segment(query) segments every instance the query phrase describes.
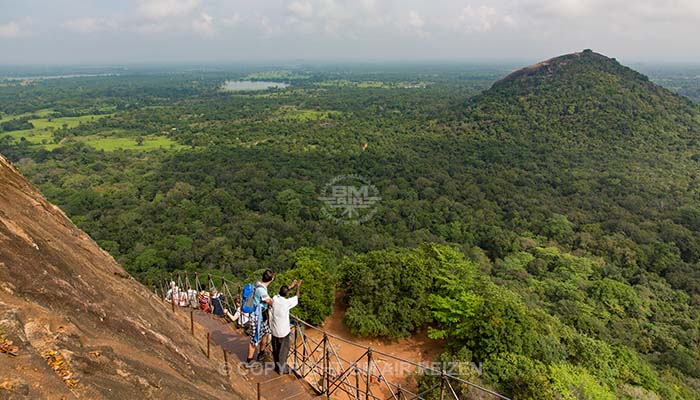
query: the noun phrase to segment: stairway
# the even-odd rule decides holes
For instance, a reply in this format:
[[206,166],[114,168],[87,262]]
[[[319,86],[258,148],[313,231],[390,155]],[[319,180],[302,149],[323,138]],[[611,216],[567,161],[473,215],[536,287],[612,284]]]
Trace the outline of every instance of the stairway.
[[229,362],[233,370],[243,375],[255,385],[259,384],[261,399],[270,400],[299,400],[326,399],[326,395],[319,395],[304,381],[293,375],[280,375],[275,372],[270,363],[262,367],[247,369],[238,366],[247,358],[249,338],[231,324],[224,323],[220,318],[201,312],[195,312],[195,321],[209,331],[212,344],[220,347],[230,354]]

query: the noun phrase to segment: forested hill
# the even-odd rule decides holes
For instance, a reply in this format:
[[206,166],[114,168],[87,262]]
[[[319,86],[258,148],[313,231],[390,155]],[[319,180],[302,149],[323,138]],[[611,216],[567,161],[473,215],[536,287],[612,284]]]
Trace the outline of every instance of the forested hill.
[[558,57],[519,70],[498,81],[488,90],[470,99],[464,109],[464,117],[501,136],[532,143],[543,143],[552,142],[574,146],[578,150],[585,150],[593,144],[616,145],[639,145],[660,146],[684,145],[697,138],[700,125],[700,114],[697,107],[688,99],[673,93],[653,83],[645,76],[620,64],[615,60],[588,50]]
[[[503,183],[492,198],[502,206],[513,222],[535,232],[541,232],[544,225],[535,222],[552,213],[561,213],[581,229],[602,229],[601,233],[612,235],[617,238],[598,248],[594,244],[600,237],[590,240],[581,238],[568,242],[568,247],[588,249],[618,265],[640,266],[660,272],[670,281],[692,293],[700,293],[700,273],[694,265],[700,258],[700,209],[697,205],[698,171],[700,156],[700,108],[687,99],[652,83],[644,76],[599,53],[585,51],[555,58],[517,71],[497,82],[489,89],[470,99],[456,111],[457,131],[462,133],[467,161],[475,158],[487,164],[493,179]],[[671,254],[678,254],[682,260],[663,267],[657,262],[666,257],[662,248],[668,248]]]

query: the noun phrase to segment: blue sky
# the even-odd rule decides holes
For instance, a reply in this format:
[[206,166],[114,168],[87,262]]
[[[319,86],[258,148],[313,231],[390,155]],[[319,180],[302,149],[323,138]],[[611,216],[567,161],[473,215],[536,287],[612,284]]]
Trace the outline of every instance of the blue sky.
[[700,35],[700,0],[359,0],[0,0],[0,64],[51,64],[165,62],[210,62],[288,60],[449,60],[469,61],[537,60],[589,48],[628,62],[700,62],[698,39]]

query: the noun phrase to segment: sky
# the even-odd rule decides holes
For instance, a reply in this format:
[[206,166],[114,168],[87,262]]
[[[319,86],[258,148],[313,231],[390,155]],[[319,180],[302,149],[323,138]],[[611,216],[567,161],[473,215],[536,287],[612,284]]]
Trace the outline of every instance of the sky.
[[331,0],[0,0],[0,65],[114,64],[168,62],[221,62],[290,60],[351,61],[460,61],[477,62],[539,60],[588,48],[627,62],[676,63],[700,63],[700,0]]

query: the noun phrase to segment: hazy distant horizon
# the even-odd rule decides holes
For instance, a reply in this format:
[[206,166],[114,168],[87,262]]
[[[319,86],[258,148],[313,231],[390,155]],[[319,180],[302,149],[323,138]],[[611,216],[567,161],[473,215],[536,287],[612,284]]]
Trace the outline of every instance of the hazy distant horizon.
[[[296,60],[286,59],[236,60],[219,61],[215,60],[195,60],[97,63],[59,63],[49,64],[39,63],[9,64],[0,62],[0,73],[17,69],[53,70],[66,69],[122,69],[126,70],[139,69],[167,68],[174,69],[206,69],[215,70],[250,67],[281,68],[317,68],[346,66],[351,67],[369,67],[373,66],[409,68],[422,67],[446,67],[457,66],[477,68],[515,68],[524,67],[547,59],[537,59],[518,60],[506,59],[501,60],[493,59],[474,60],[462,59],[401,59],[302,59]],[[647,68],[700,68],[700,61],[694,62],[654,62],[616,59],[625,66]],[[547,58],[554,58],[568,53],[561,53]]]
[[238,0],[128,0],[117,2],[102,0],[27,0],[22,2],[0,0],[0,48],[2,65],[90,65],[148,63],[187,63],[278,62],[284,59],[311,62],[326,60],[350,62],[354,60],[415,61],[448,60],[493,63],[529,63],[588,48],[627,63],[681,63],[700,64],[696,41],[700,33],[700,2],[693,0],[388,0],[268,0],[257,2]]

